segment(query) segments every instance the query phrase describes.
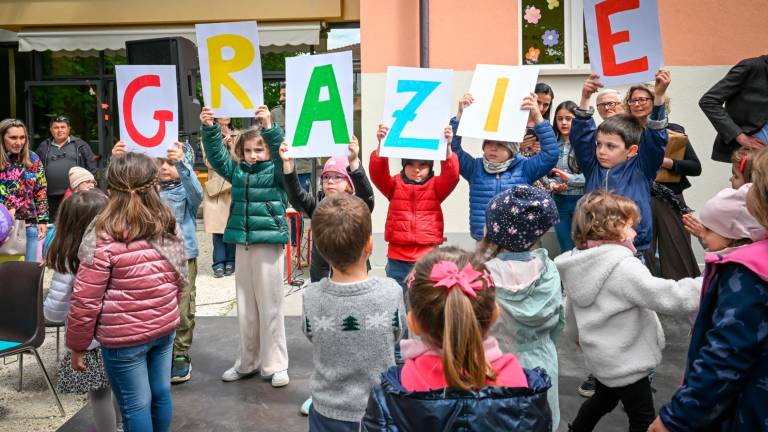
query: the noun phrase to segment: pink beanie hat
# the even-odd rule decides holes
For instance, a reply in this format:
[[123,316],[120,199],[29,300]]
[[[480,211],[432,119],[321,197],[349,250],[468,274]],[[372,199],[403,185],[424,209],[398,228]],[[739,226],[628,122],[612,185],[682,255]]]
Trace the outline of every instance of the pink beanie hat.
[[95,181],[94,175],[87,170],[79,166],[71,167],[68,173],[70,186],[71,189],[74,190],[81,184],[87,181]]
[[727,188],[721,191],[705,203],[700,212],[701,223],[707,228],[728,239],[738,240],[747,238],[756,241],[766,238],[766,231],[748,211],[746,204],[747,193],[752,186],[749,182],[738,189]]
[[349,175],[347,169],[349,165],[349,162],[346,156],[334,156],[327,160],[322,171],[321,176],[327,173],[335,173],[343,175],[350,186],[353,195],[355,192],[355,188],[350,176]]

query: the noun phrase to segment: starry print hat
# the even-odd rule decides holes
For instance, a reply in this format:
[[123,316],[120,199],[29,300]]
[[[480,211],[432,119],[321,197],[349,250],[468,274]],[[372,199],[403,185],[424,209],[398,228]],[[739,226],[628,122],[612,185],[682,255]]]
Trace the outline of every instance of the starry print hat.
[[500,247],[513,252],[528,251],[534,243],[559,221],[558,211],[552,197],[546,192],[530,185],[524,184],[515,186],[510,189],[495,196],[489,203],[486,209],[486,235],[488,239]]

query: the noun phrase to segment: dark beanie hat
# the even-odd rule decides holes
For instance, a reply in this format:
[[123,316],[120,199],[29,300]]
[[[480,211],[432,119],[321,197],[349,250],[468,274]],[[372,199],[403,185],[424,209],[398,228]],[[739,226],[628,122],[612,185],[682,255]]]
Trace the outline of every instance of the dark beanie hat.
[[528,251],[534,243],[559,221],[559,214],[553,199],[548,193],[538,188],[525,184],[521,184],[497,195],[490,201],[486,209],[486,236],[494,243],[504,249],[514,252]]

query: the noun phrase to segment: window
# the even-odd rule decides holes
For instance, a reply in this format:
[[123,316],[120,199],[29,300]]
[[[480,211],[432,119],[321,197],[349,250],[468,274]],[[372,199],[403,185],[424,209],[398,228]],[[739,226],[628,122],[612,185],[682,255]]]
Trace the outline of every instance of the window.
[[520,46],[521,64],[528,65],[540,65],[547,69],[565,69],[584,70],[588,69],[588,55],[583,16],[583,5],[582,0],[520,0],[519,4],[521,33],[520,38]]

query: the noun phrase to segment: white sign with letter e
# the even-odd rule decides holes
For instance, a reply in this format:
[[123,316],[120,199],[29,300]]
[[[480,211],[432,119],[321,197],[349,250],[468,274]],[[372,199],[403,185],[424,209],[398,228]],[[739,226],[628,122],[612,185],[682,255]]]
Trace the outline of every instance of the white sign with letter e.
[[254,21],[211,24],[196,24],[196,32],[202,89],[205,105],[213,109],[217,117],[249,118],[254,116],[257,107],[263,104],[263,91],[261,61],[257,23]]
[[464,109],[457,132],[459,136],[502,141],[515,142],[521,142],[525,134],[529,111],[520,108],[524,98],[534,91],[539,71],[539,67],[529,66],[506,66],[477,64],[470,87],[470,92],[474,98],[474,103],[468,107]]
[[593,72],[600,76],[600,80],[605,86],[612,87],[655,80],[655,74],[664,64],[657,0],[584,0],[584,15],[591,67]]
[[389,127],[389,131],[381,147],[381,156],[426,160],[446,160],[446,143],[444,128],[449,124],[453,83],[453,70],[401,67],[389,66],[387,73],[386,93],[384,108],[383,124]]
[[353,133],[353,95],[352,54],[350,50],[336,53],[286,58],[286,140],[289,146],[288,156],[296,158],[318,157],[347,155],[350,138]]
[[176,65],[115,65],[118,99],[120,138],[127,143],[126,151],[146,154],[153,157],[166,157],[168,148],[178,139],[178,107],[176,73]]

